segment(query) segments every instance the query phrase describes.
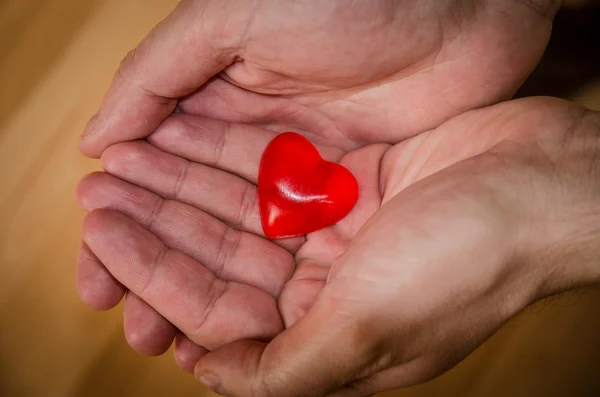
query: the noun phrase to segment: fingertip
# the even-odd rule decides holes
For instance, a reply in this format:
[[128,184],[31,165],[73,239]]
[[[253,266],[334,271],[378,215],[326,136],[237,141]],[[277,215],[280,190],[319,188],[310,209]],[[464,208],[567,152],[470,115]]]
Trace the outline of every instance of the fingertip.
[[128,343],[136,352],[145,356],[157,356],[166,352],[172,344],[176,334],[176,330],[174,326],[159,313],[136,295],[129,291],[125,299],[124,310],[124,329],[125,337]]
[[95,209],[87,213],[84,219],[82,225],[82,236],[84,243],[90,246],[93,250],[94,243],[96,238],[104,228],[104,223],[103,216],[108,211],[100,209]]
[[159,127],[148,136],[147,141],[154,146],[168,152],[173,152],[172,147],[176,147],[178,142],[193,141],[194,137],[192,120],[205,122],[205,119],[198,119],[193,116],[186,114],[174,114],[163,121]]
[[90,248],[101,261],[110,259],[112,255],[121,255],[125,249],[132,249],[128,244],[142,241],[144,239],[137,234],[141,227],[125,215],[110,209],[98,208],[90,211],[84,219],[82,227],[82,239]]
[[305,316],[317,299],[319,294],[326,284],[325,280],[309,279],[300,279],[298,280],[293,280],[284,288],[278,301],[278,307],[285,325],[285,329],[289,328],[299,320]]
[[227,345],[208,353],[199,359],[194,368],[194,377],[206,387],[216,393],[226,395],[246,395],[265,396],[269,395],[268,390],[253,386],[258,379],[260,360],[267,345],[261,342],[249,340],[241,340]]
[[130,168],[138,166],[139,168],[140,157],[142,153],[142,148],[144,144],[142,141],[137,140],[135,141],[125,142],[113,145],[107,148],[101,155],[101,160],[102,168],[107,172],[111,174],[118,175],[122,174]]
[[94,138],[94,134],[96,130],[99,120],[100,110],[98,110],[90,119],[84,128],[79,138],[78,143],[78,147],[79,151],[87,157],[94,158],[99,158],[101,153],[93,144]]
[[85,243],[80,246],[77,264],[77,280],[76,284],[78,294],[82,302],[93,309],[98,310],[107,310],[116,306],[121,300],[125,292],[125,287],[114,278],[102,264]]
[[193,375],[195,365],[201,357],[208,353],[207,349],[194,343],[188,337],[181,333],[177,333],[175,340],[174,356],[176,362],[181,369]]
[[76,194],[77,200],[79,204],[84,210],[89,211],[92,209],[91,204],[89,198],[95,188],[94,187],[105,174],[101,171],[97,171],[86,175],[78,182],[76,189]]
[[114,164],[119,161],[119,155],[123,152],[119,149],[122,144],[123,143],[120,143],[110,146],[105,150],[102,153],[100,157],[101,165],[102,169],[106,172],[113,174],[115,173],[114,169],[118,167]]

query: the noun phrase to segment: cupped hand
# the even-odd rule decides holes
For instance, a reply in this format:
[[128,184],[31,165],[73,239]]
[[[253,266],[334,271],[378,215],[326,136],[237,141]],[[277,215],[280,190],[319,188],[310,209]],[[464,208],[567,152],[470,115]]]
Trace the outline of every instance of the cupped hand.
[[[95,308],[112,308],[129,288],[125,304],[125,329],[130,344],[143,354],[161,354],[177,335],[176,353],[180,364],[187,369],[207,350],[191,342],[211,348],[244,337],[269,339],[304,314],[323,285],[334,257],[344,251],[353,235],[382,204],[380,161],[391,146],[429,129],[461,112],[509,97],[533,67],[542,52],[549,33],[553,2],[515,2],[494,1],[408,4],[400,2],[320,2],[307,3],[186,1],[124,60],[98,113],[87,127],[80,148],[89,156],[98,156],[111,144],[145,137],[162,124],[149,141],[156,147],[140,142],[115,147],[103,154],[106,169],[129,184],[103,174],[91,176],[80,185],[80,197],[86,210],[110,208],[127,216],[97,210],[88,218],[79,263],[79,287],[83,300]],[[363,188],[360,204],[344,222],[308,237],[274,244],[262,238],[253,198],[257,164],[262,150],[275,131],[298,130],[316,143],[325,158],[340,162],[355,172]],[[411,151],[427,133],[395,150],[397,167],[408,165]],[[157,270],[173,270],[156,262],[169,252],[182,271],[157,276]],[[299,264],[290,282],[283,288],[294,266],[294,254]],[[162,123],[178,104],[180,112]],[[274,310],[277,297],[283,318]],[[204,84],[199,93],[180,100]],[[205,85],[214,74],[221,76]],[[188,197],[179,193],[189,188]],[[461,152],[464,141],[456,144]]]
[[[328,141],[346,148],[373,141],[392,143],[434,127],[463,111],[495,103],[510,97],[533,69],[542,54],[550,34],[552,18],[560,2],[553,0],[499,0],[407,1],[367,0],[348,2],[344,0],[285,2],[270,0],[183,0],[173,13],[154,29],[142,43],[123,60],[98,112],[86,127],[79,147],[87,155],[97,157],[111,144],[147,137],[175,109],[179,100],[195,91],[216,74],[245,90],[286,97],[326,117],[334,127],[327,131]],[[214,117],[229,119],[235,116],[214,110]]]
[[[198,379],[216,392],[229,396],[364,396],[425,381],[449,369],[494,333],[508,319],[534,301],[553,293],[600,282],[600,227],[599,149],[600,115],[556,99],[534,98],[509,102],[463,114],[422,136],[388,149],[381,159],[381,206],[348,241],[341,254],[324,260],[323,252],[331,250],[328,237],[334,232],[311,235],[302,247],[296,274],[284,289],[279,302],[282,313],[288,312],[287,329],[268,343],[248,340],[231,343],[202,357],[195,368]],[[360,216],[360,210],[336,228],[341,233]],[[323,267],[321,279],[302,268]],[[321,282],[318,294],[311,291],[308,280]]]

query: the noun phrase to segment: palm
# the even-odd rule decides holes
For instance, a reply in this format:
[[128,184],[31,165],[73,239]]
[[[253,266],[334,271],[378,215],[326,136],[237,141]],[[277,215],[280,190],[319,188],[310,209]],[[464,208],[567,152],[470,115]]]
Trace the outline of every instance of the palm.
[[[550,30],[551,22],[535,12],[529,1],[489,1],[484,5],[478,2],[460,1],[441,4],[437,1],[413,2],[381,0],[349,3],[343,0],[299,3],[292,7],[275,2],[263,1],[256,5],[252,18],[240,24],[239,29],[245,30],[248,41],[240,60],[221,73],[224,78],[238,86],[254,92],[282,95],[310,108],[317,109],[328,118],[330,129],[312,128],[312,133],[324,134],[327,141],[348,150],[364,143],[381,142],[394,143],[438,125],[445,120],[466,110],[494,103],[511,96],[535,65],[542,53]],[[232,14],[244,14],[243,5]],[[219,113],[222,117],[231,118],[231,114]]]
[[[290,326],[309,309],[329,277],[330,267],[336,258],[344,253],[355,235],[381,206],[401,191],[418,181],[457,162],[485,151],[503,139],[510,138],[509,134],[521,135],[521,130],[505,131],[501,132],[493,128],[489,119],[493,112],[468,113],[447,122],[435,129],[427,131],[393,145],[385,143],[370,142],[362,145],[353,145],[352,149],[345,148],[325,133],[308,133],[316,118],[320,125],[329,124],[334,132],[337,126],[322,121],[322,115],[313,109],[298,106],[294,101],[249,93],[238,89],[222,81],[216,80],[199,92],[181,103],[181,109],[201,117],[215,114],[234,115],[236,121],[256,121],[252,126],[258,128],[253,136],[247,138],[247,142],[252,142],[253,147],[246,147],[236,139],[230,139],[241,146],[227,148],[231,153],[252,153],[254,159],[239,169],[239,162],[231,161],[225,168],[254,182],[257,178],[259,155],[264,147],[274,136],[273,131],[284,131],[292,129],[302,131],[313,140],[324,157],[337,162],[351,170],[357,178],[361,191],[358,203],[348,216],[335,225],[283,243],[295,257],[296,263],[294,272],[284,285],[278,300],[278,306],[286,326]],[[168,137],[151,137],[150,141],[164,148]],[[379,130],[382,135],[392,135],[389,131]],[[269,109],[265,115],[255,109]],[[239,213],[239,208],[231,208],[232,212]],[[205,104],[210,104],[211,108],[204,108]],[[166,134],[160,130],[157,135]],[[220,111],[219,106],[226,107]],[[256,149],[257,141],[260,150]]]
[[[179,102],[180,113],[170,117],[148,140],[158,151],[143,143],[119,144],[103,154],[106,170],[133,184],[118,187],[128,193],[110,197],[105,193],[120,182],[109,178],[90,178],[81,190],[86,209],[109,208],[123,212],[151,230],[164,244],[191,257],[186,267],[206,268],[224,280],[237,282],[232,302],[244,301],[246,305],[233,311],[227,306],[211,311],[206,328],[194,323],[192,316],[205,315],[207,302],[196,299],[184,300],[188,308],[174,307],[183,303],[169,298],[179,286],[164,282],[151,285],[133,285],[118,267],[122,260],[106,248],[90,247],[114,276],[197,343],[211,348],[241,337],[270,338],[281,330],[275,298],[286,326],[297,320],[310,306],[325,283],[333,260],[344,252],[355,234],[385,201],[416,180],[488,147],[490,136],[465,136],[466,122],[449,122],[442,138],[428,130],[466,110],[508,98],[532,68],[543,49],[550,25],[543,17],[530,18],[526,24],[518,18],[533,11],[524,5],[502,9],[504,1],[485,9],[458,6],[440,10],[433,1],[430,7],[412,8],[399,1],[390,10],[385,1],[361,10],[360,3],[341,13],[335,2],[319,2],[318,15],[293,24],[293,15],[265,21],[253,21],[252,38],[261,45],[246,47],[243,62],[235,63],[197,93]],[[337,225],[288,241],[269,241],[262,236],[256,204],[252,199],[261,152],[277,131],[299,131],[315,143],[324,157],[341,163],[356,174],[362,193],[355,209]],[[156,199],[132,185],[140,186],[170,200],[170,213],[158,218],[147,202]],[[134,228],[127,219],[117,218],[103,224],[88,224],[87,229]],[[180,294],[197,295],[201,286],[195,281]],[[353,36],[340,29],[354,23]],[[532,39],[527,42],[511,38],[526,35]],[[520,54],[519,63],[506,55]],[[188,168],[184,158],[199,166]],[[136,234],[139,239],[148,239],[148,235]],[[106,246],[120,243],[106,240]],[[250,317],[254,327],[246,327]]]

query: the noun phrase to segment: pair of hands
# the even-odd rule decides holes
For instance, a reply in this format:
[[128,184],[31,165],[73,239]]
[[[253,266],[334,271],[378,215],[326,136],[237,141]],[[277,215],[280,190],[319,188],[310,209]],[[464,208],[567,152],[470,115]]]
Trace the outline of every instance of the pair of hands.
[[[215,391],[234,396],[364,395],[421,382],[447,370],[492,334],[508,318],[536,299],[572,286],[597,282],[599,270],[594,268],[594,228],[582,228],[595,209],[597,116],[560,100],[537,98],[491,105],[510,97],[536,64],[548,39],[555,2],[529,1],[444,2],[332,1],[296,2],[186,0],[123,61],[98,113],[86,128],[79,148],[90,157],[101,157],[106,172],[89,175],[80,183],[78,196],[87,211],[78,266],[78,287],[83,301],[97,309],[113,308],[125,294],[124,325],[128,341],[140,354],[161,354],[176,340],[176,361]],[[272,241],[265,238],[260,227],[255,187],[261,153],[277,132],[298,131],[314,142],[324,158],[341,163],[355,174],[360,186],[360,199],[353,211],[338,224],[300,238]]]

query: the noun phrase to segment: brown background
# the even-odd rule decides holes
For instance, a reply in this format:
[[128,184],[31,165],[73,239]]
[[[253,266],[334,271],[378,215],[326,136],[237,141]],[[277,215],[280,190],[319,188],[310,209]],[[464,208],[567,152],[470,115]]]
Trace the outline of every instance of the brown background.
[[[0,0],[0,397],[68,397],[112,395],[134,397],[211,395],[175,366],[170,353],[158,358],[142,358],[129,349],[123,338],[120,310],[98,313],[83,307],[76,295],[74,278],[79,229],[83,214],[74,200],[75,185],[80,177],[100,165],[81,156],[76,149],[77,136],[97,105],[120,58],[175,6],[175,0]],[[600,289],[569,294],[537,305],[516,318],[458,367],[433,382],[387,396],[600,396]],[[600,32],[599,7],[564,9],[559,15],[549,50],[538,70],[518,95],[545,94],[560,95],[600,111],[600,44],[592,38]]]

